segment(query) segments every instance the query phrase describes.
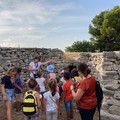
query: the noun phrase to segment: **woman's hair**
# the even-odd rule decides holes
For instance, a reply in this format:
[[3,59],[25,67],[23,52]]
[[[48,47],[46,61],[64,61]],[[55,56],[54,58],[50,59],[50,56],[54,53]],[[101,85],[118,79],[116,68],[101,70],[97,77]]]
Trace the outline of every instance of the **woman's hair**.
[[10,68],[8,69],[6,74],[9,76],[13,70],[13,68]]
[[51,79],[48,84],[49,87],[52,93],[52,97],[53,96],[56,94],[56,90],[57,84],[55,79]]
[[39,56],[35,56],[34,59],[35,60],[36,59],[40,60],[40,57]]
[[78,71],[75,67],[71,72],[72,79],[73,78],[76,76],[79,76]]
[[34,78],[30,78],[29,82],[28,83],[28,87],[31,89],[35,89],[36,88],[38,84],[36,80]]
[[37,72],[37,77],[41,77],[42,75],[40,71]]
[[87,77],[91,72],[91,71],[85,63],[79,63],[78,67],[78,71],[79,71],[84,75],[82,76]]

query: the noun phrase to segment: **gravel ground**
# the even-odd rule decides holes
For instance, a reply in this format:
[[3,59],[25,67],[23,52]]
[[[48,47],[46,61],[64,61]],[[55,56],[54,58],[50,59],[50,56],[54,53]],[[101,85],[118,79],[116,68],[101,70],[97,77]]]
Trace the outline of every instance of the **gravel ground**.
[[[23,116],[22,112],[17,113],[17,111],[16,113],[14,108],[13,107],[12,114],[12,120],[24,120],[24,116]],[[60,107],[60,114],[61,112],[60,119],[58,120],[65,120],[66,114],[63,104],[61,104]],[[75,108],[74,110],[74,119],[72,120],[80,120],[80,118],[79,114],[76,110]],[[3,106],[2,103],[2,101],[0,101],[0,112],[1,110],[0,115],[0,120],[2,120],[2,113],[1,115]],[[40,120],[45,120],[45,116],[44,113],[41,113]],[[96,111],[94,118],[94,120],[98,120],[98,112]]]

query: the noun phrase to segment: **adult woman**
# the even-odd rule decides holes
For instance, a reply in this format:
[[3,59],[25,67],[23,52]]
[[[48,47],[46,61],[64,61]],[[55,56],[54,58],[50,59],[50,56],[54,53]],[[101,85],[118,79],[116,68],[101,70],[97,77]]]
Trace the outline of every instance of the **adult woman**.
[[3,107],[3,120],[4,120],[5,117],[7,117],[7,120],[12,120],[11,115],[12,105],[12,101],[14,94],[14,86],[15,76],[14,78],[15,74],[14,70],[15,69],[11,68],[7,71],[7,74],[2,78],[1,83],[1,88],[4,102]]
[[94,77],[90,74],[91,72],[91,71],[85,63],[80,63],[78,66],[78,71],[81,77],[82,77],[82,81],[81,79],[80,83],[77,88],[76,92],[75,93],[74,88],[72,85],[71,88],[72,94],[74,98],[77,102],[77,106],[79,110],[79,112],[81,116],[82,120],[93,120],[93,118],[96,108],[97,103],[96,92],[96,81]]
[[34,61],[29,64],[30,77],[32,78],[36,78],[37,77],[37,73],[39,70],[41,65],[45,65],[51,62],[51,60],[44,62],[43,63],[39,61],[39,57],[37,56],[35,56],[34,59]]

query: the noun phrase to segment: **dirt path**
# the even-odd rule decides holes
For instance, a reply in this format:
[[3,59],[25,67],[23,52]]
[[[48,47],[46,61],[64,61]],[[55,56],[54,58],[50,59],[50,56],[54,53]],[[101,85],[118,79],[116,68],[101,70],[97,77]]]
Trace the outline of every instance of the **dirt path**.
[[[23,116],[22,112],[16,113],[14,108],[13,107],[12,114],[12,120],[24,120],[24,116]],[[61,104],[60,109],[60,114],[61,112],[60,119],[60,120],[64,120],[66,116],[66,112],[65,112],[63,104]],[[72,120],[80,120],[80,117],[78,112],[74,109],[74,119]],[[0,101],[0,112],[1,110],[0,115],[0,120],[2,120],[2,113],[1,115],[3,106],[2,103],[2,101]],[[40,120],[45,120],[45,118],[44,113],[41,113],[40,118]],[[94,120],[98,120],[98,113],[97,111],[94,117]]]

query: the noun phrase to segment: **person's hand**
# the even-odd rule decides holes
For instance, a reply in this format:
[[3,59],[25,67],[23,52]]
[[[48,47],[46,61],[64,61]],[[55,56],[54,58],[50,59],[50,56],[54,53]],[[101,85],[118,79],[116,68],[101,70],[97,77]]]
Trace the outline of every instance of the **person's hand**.
[[74,91],[74,86],[72,84],[70,87],[71,92],[73,89]]
[[22,88],[21,90],[20,90],[23,95],[24,93],[23,89]]
[[9,100],[8,99],[6,95],[3,95],[3,100],[5,101]]

